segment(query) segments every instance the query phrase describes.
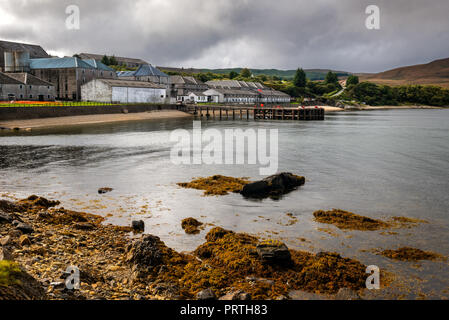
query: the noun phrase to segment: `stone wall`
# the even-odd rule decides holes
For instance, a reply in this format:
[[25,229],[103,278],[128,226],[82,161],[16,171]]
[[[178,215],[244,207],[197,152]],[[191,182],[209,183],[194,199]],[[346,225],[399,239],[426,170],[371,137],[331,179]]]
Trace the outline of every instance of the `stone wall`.
[[167,105],[162,104],[158,105],[131,105],[109,106],[91,106],[51,107],[0,107],[0,120],[18,120],[33,119],[46,118],[70,116],[105,114],[134,113],[163,110],[180,110],[182,107],[175,105]]

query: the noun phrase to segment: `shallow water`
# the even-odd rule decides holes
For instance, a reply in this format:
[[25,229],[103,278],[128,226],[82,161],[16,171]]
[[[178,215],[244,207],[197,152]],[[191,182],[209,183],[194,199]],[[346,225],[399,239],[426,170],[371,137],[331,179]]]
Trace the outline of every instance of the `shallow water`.
[[[258,166],[241,165],[223,166],[176,166],[170,162],[170,132],[178,128],[192,130],[192,120],[151,121],[76,127],[21,133],[0,133],[0,195],[19,198],[34,194],[61,200],[64,207],[108,216],[108,222],[125,225],[137,218],[145,220],[147,232],[160,236],[169,246],[179,250],[191,251],[203,242],[207,229],[197,236],[188,236],[183,233],[180,223],[183,218],[194,217],[209,224],[283,240],[292,248],[314,251],[334,251],[401,275],[399,292],[369,293],[376,297],[386,297],[393,294],[408,297],[448,298],[449,280],[446,279],[449,270],[447,262],[422,262],[418,264],[397,262],[364,251],[379,248],[394,249],[405,245],[433,251],[449,256],[449,110],[381,110],[377,111],[328,114],[325,122],[305,122],[203,121],[203,128],[227,129],[240,128],[268,128],[279,129],[279,171],[287,171],[306,176],[306,185],[280,200],[249,201],[236,194],[220,197],[203,197],[201,191],[180,189],[175,183],[189,181],[195,177],[219,174],[260,179]],[[314,210],[339,208],[375,218],[402,216],[424,219],[430,222],[411,229],[398,230],[398,234],[386,235],[381,232],[343,232],[331,226],[318,224],[312,219]],[[114,192],[101,196],[96,194],[99,187],[113,187]],[[287,213],[292,213],[300,220],[291,226]]]

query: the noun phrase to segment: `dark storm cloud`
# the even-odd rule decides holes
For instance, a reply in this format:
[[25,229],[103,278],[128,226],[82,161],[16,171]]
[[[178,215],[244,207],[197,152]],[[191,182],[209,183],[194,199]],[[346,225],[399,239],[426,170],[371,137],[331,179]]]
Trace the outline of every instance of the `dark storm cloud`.
[[[449,21],[448,17],[449,1],[445,0],[369,0],[316,0],[312,1],[270,0],[99,0],[0,0],[0,38],[41,44],[45,49],[68,54],[87,52],[115,54],[142,58],[157,65],[193,67],[223,67],[246,66],[258,68],[329,68],[359,72],[369,72],[380,71],[397,66],[420,63],[449,56]],[[381,30],[372,31],[365,28],[365,8],[372,3],[381,8]],[[81,29],[77,31],[65,29],[66,7],[73,4],[78,5],[81,11]]]

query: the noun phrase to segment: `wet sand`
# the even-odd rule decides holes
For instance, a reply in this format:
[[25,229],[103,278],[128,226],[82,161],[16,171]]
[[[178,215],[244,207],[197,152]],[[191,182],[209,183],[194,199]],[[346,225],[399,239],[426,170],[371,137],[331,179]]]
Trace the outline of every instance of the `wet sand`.
[[168,110],[166,111],[157,111],[140,113],[120,114],[109,114],[91,115],[79,116],[63,117],[47,118],[23,120],[0,121],[0,127],[11,129],[19,128],[20,129],[31,129],[42,128],[57,127],[73,125],[83,125],[90,124],[109,123],[148,120],[152,120],[176,118],[187,118],[193,116],[184,112],[172,110]]

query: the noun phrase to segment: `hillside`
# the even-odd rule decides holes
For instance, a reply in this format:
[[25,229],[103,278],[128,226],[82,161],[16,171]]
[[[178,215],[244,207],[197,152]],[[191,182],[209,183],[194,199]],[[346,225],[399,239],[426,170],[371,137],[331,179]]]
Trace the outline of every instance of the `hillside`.
[[[213,69],[187,69],[181,68],[161,67],[157,67],[164,71],[178,72],[189,73],[205,73],[210,72],[218,74],[228,74],[232,71],[239,73],[241,72],[242,68]],[[288,80],[293,78],[295,74],[296,70],[289,70],[267,69],[251,69],[251,71],[255,76],[259,75],[276,76]],[[305,71],[308,79],[313,80],[324,80],[327,73],[332,70],[320,69],[309,69]],[[339,77],[346,77],[350,74],[348,72],[340,71],[332,71],[336,72]]]
[[380,84],[393,85],[422,84],[420,85],[436,85],[449,88],[449,58],[438,60],[429,63],[398,68],[380,73],[376,74],[364,74],[360,75],[361,81],[368,81]]

